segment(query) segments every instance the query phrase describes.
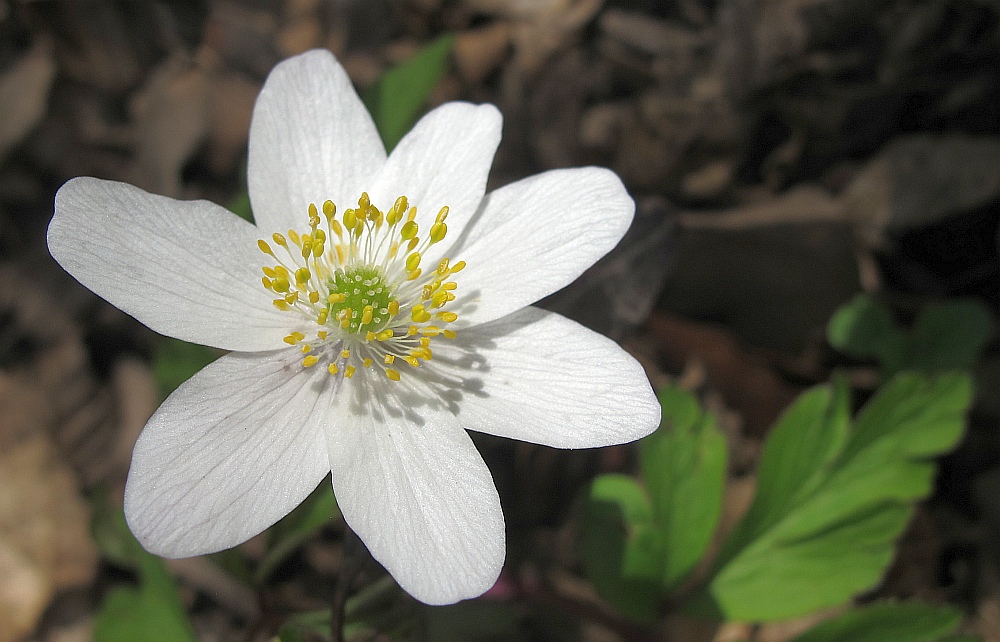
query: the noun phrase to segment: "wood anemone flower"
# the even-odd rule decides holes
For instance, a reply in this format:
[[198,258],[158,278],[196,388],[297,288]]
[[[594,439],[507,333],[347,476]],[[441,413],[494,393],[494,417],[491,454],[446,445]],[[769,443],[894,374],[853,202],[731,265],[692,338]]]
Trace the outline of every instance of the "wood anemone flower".
[[75,279],[162,335],[232,351],[180,386],[152,416],[135,445],[124,508],[130,528],[148,551],[167,557],[193,556],[232,547],[261,532],[299,504],[329,472],[343,518],[404,589],[425,603],[442,604],[480,595],[496,581],[505,556],[503,515],[491,475],[466,431],[471,430],[562,448],[588,448],[633,441],[655,430],[660,409],[639,364],[609,339],[530,304],[571,282],[618,242],[631,222],[635,206],[615,173],[595,167],[548,171],[485,194],[487,177],[501,133],[501,116],[494,106],[450,102],[424,116],[388,157],[373,123],[340,64],[326,51],[312,51],[282,62],[269,75],[254,109],[249,145],[248,186],[256,226],[207,201],[186,202],[150,194],[126,184],[89,178],[72,179],[59,190],[47,238],[51,254]]

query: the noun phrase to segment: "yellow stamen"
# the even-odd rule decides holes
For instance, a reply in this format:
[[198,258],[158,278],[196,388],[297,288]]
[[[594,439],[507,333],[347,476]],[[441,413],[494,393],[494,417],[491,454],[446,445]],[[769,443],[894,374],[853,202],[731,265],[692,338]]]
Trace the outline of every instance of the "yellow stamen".
[[400,381],[400,373],[393,369],[385,369],[386,376],[393,381]]
[[302,362],[303,367],[307,367],[306,368],[314,366],[319,360],[317,356],[313,355],[309,355],[304,358]]

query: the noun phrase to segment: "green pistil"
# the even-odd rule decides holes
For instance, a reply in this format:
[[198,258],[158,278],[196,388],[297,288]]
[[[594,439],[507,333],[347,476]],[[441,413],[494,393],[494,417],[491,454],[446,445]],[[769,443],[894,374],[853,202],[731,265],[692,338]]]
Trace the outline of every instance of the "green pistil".
[[[342,311],[350,309],[349,325],[343,329],[352,333],[365,335],[369,332],[377,333],[385,327],[391,319],[390,308],[393,291],[387,284],[380,268],[367,266],[343,270],[337,270],[333,279],[327,283],[330,293],[342,293],[346,298],[342,302],[330,304],[329,311],[329,319],[340,321]],[[365,309],[371,306],[371,319],[365,324]]]

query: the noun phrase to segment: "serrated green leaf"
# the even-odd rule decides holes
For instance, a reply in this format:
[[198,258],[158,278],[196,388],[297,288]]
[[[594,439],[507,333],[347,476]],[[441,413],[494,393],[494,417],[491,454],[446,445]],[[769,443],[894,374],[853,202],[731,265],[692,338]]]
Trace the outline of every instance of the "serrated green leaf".
[[854,356],[866,358],[876,358],[894,373],[902,362],[907,345],[903,332],[898,328],[889,309],[883,304],[864,294],[859,294],[848,303],[838,309],[828,323],[827,334],[830,344],[843,352]]
[[430,94],[447,70],[447,61],[455,40],[451,34],[440,37],[425,47],[409,60],[386,72],[372,88],[365,101],[387,150],[392,150],[414,123],[422,107],[426,102]]
[[717,564],[721,566],[728,561],[740,550],[784,519],[794,507],[823,483],[847,438],[849,415],[846,385],[839,380],[833,385],[818,386],[804,393],[782,415],[770,433],[760,459],[755,497],[750,509],[727,540]]
[[978,300],[967,299],[951,301],[927,307],[919,315],[911,332],[911,347],[908,355],[907,366],[926,372],[934,372],[960,368],[971,369],[975,364],[989,336],[992,320],[989,309]]
[[726,468],[726,443],[712,416],[702,412],[695,397],[680,388],[668,386],[658,393],[663,414],[660,428],[641,442],[641,460],[643,473],[653,509],[653,530],[660,538],[656,548],[662,551],[662,585],[668,591],[677,587],[702,557],[714,533],[720,515]]
[[[892,556],[894,540],[905,526],[914,501],[929,492],[935,467],[930,458],[949,450],[961,436],[965,412],[971,400],[971,384],[967,375],[954,373],[931,377],[908,372],[892,380],[861,412],[853,430],[844,436],[840,410],[844,394],[825,395],[822,387],[806,393],[783,418],[766,444],[761,464],[760,484],[752,506],[725,546],[708,590],[716,608],[728,619],[752,621],[787,618],[841,603],[876,583]],[[803,448],[810,440],[816,444],[820,455]],[[804,467],[803,458],[813,463]]]
[[975,364],[989,336],[992,320],[989,309],[979,301],[972,299],[962,299],[933,304],[922,310],[909,332],[897,325],[888,307],[867,295],[861,294],[839,309],[830,320],[827,331],[828,339],[832,345],[843,352],[859,357],[874,358],[880,362],[885,376],[890,377],[903,370],[917,370],[928,373],[936,373],[954,369],[971,369]]
[[874,604],[852,610],[823,622],[805,633],[794,638],[791,642],[935,642],[954,631],[961,621],[963,615],[955,609],[916,603],[888,603]]
[[603,475],[594,480],[588,500],[581,551],[590,577],[599,593],[627,616],[644,622],[655,619],[662,594],[659,583],[662,572],[662,541],[653,527],[653,512],[643,488],[632,478],[622,475]]

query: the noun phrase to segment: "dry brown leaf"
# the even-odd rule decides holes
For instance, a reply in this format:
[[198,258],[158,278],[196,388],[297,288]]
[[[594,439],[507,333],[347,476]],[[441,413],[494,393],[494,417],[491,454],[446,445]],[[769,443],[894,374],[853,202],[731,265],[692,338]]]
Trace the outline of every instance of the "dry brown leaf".
[[0,160],[4,159],[8,152],[24,138],[40,121],[46,112],[48,97],[57,69],[51,42],[45,38],[39,38],[32,48],[19,60],[0,75],[0,126]]

